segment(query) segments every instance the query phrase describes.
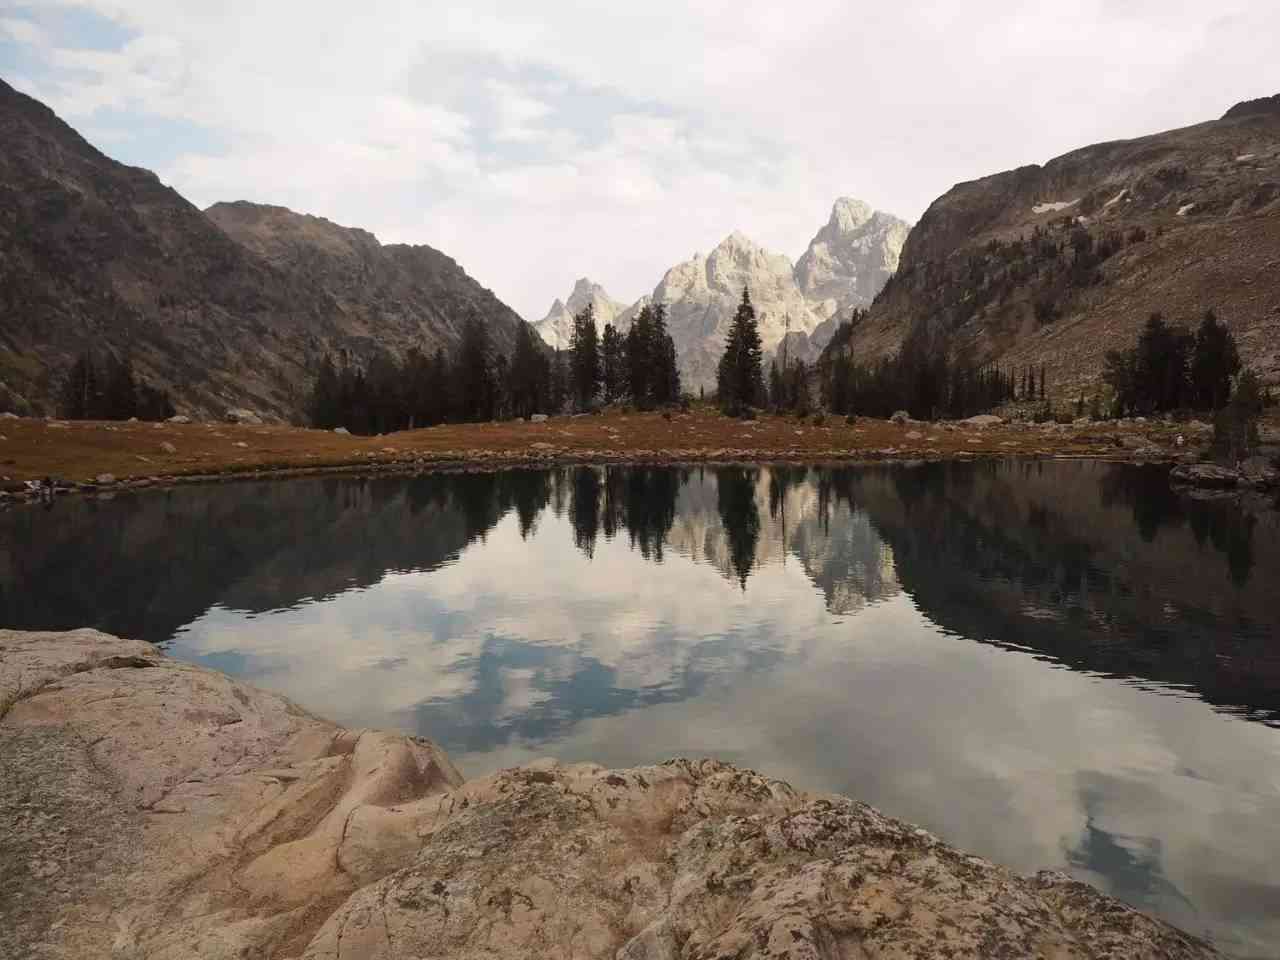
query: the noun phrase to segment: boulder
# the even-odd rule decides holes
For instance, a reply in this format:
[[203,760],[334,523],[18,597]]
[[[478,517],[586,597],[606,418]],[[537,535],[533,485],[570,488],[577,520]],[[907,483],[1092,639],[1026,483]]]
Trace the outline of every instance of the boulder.
[[333,433],[346,436],[350,434],[348,429],[340,426],[333,429]]
[[167,422],[175,424],[189,424],[192,422],[190,418],[184,415],[176,415],[167,419]]
[[548,420],[548,415],[543,413],[534,413],[529,416],[530,422],[543,422]]
[[1275,486],[1280,486],[1280,472],[1269,458],[1261,456],[1251,456],[1240,463],[1240,473],[1245,481],[1259,488],[1269,488]]
[[890,420],[893,423],[901,425],[909,423],[911,418],[908,412],[904,410],[898,410],[891,415]]
[[170,455],[178,453],[175,445],[167,441],[160,443],[160,450],[165,453]]
[[101,473],[95,477],[95,483],[99,485],[110,485],[116,483],[116,476],[110,473]]
[[581,958],[656,960],[660,958],[1021,957],[1205,960],[1219,956],[1210,946],[1057,872],[1023,876],[951,847],[928,832],[845,797],[804,793],[779,780],[714,760],[678,759],[628,770],[544,760],[464,783],[442,750],[424,738],[334,726],[281,697],[169,657],[150,645],[83,630],[64,634],[0,633],[0,855],[6,887],[22,895],[0,898],[0,956],[220,958],[274,956],[330,960]]
[[959,421],[964,425],[975,428],[982,429],[992,426],[1000,425],[1004,423],[1004,419],[996,415],[987,414],[973,416]]
[[1175,482],[1199,487],[1216,488],[1228,488],[1237,486],[1242,481],[1242,476],[1238,471],[1212,463],[1201,462],[1192,464],[1179,464],[1170,471],[1170,479]]
[[19,415],[15,413],[8,411],[0,412],[0,419],[11,420],[20,419]]
[[226,422],[250,425],[262,425],[264,420],[256,413],[250,410],[243,408],[232,408],[227,411],[225,417]]

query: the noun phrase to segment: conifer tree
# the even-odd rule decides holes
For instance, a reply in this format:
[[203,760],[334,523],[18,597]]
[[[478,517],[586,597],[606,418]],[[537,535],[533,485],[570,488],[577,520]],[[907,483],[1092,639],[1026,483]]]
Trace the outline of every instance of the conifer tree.
[[601,341],[601,369],[604,398],[607,403],[613,403],[623,396],[625,391],[626,368],[623,338],[612,324],[606,324]]
[[642,408],[647,408],[650,404],[650,388],[653,371],[651,354],[652,326],[653,311],[651,305],[646,305],[640,311],[627,334],[624,349],[629,391],[633,403]]
[[74,363],[63,386],[62,397],[62,415],[68,419],[88,419],[96,413],[99,404],[97,372],[93,358],[89,352],[84,352]]
[[600,388],[601,374],[598,335],[595,323],[593,304],[588,303],[586,307],[574,317],[570,349],[570,373],[575,403],[580,410],[585,410],[591,405]]
[[509,387],[511,414],[517,417],[527,417],[543,408],[547,391],[548,370],[545,358],[534,341],[534,335],[527,325],[522,323],[517,330],[516,340],[509,371]]
[[341,407],[340,384],[337,370],[331,357],[326,354],[321,362],[312,394],[309,413],[312,426],[321,429],[333,429],[341,424]]
[[729,413],[736,414],[749,407],[758,406],[763,398],[762,350],[755,310],[751,302],[748,290],[744,287],[742,299],[734,316],[717,372],[717,388],[721,406]]
[[461,419],[474,422],[492,419],[495,388],[493,380],[492,360],[487,329],[476,315],[472,314],[465,323],[457,361],[455,365],[455,387],[459,402],[459,415]]
[[1208,309],[1196,334],[1191,365],[1192,396],[1194,405],[1200,410],[1216,410],[1225,406],[1231,394],[1231,382],[1241,366],[1236,342],[1228,327],[1218,321],[1213,311]]
[[130,359],[109,357],[107,363],[107,376],[101,409],[96,414],[99,418],[113,420],[127,420],[136,416],[137,408],[137,387]]
[[649,343],[648,353],[652,367],[652,374],[650,382],[650,402],[655,405],[673,403],[679,400],[681,388],[677,357],[673,339],[667,331],[666,320],[666,304],[660,303],[653,305],[648,333]]

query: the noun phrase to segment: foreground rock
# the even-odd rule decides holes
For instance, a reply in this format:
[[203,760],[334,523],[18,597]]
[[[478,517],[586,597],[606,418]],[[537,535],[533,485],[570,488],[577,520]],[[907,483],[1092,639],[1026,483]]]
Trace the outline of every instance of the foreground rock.
[[147,645],[80,630],[69,634],[0,633],[0,820],[0,956],[408,958],[607,957],[629,960],[730,957],[852,958],[891,957],[1199,958],[1217,956],[1207,945],[1054,872],[1024,879],[848,798],[802,794],[784,783],[718,762],[682,760],[622,771],[546,761],[463,784],[443,753],[430,742],[393,734],[339,729],[279,697],[161,655]]

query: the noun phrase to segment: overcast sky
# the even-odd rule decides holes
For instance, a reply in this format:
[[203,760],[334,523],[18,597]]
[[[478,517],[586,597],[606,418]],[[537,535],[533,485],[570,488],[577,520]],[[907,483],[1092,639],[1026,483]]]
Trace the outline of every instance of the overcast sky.
[[1235,101],[1280,92],[1280,4],[1275,0],[1086,0],[1045,3],[809,0],[805,2],[635,2],[350,0],[87,0],[77,3],[0,1],[0,76],[47,103],[98,147],[119,160],[149,167],[201,208],[221,199],[272,202],[371,230],[383,241],[426,242],[446,252],[530,320],[586,274],[627,302],[651,290],[667,268],[738,229],[771,248],[797,258],[839,195],[853,195],[913,221],[951,184],[1052,156],[1095,141],[1132,136],[1217,117]]

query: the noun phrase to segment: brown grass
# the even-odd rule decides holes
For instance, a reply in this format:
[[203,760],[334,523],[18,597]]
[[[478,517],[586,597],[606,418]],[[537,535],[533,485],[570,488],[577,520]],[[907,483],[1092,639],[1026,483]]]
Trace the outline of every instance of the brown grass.
[[512,463],[839,460],[942,458],[1021,455],[1123,458],[1132,455],[1115,442],[1123,434],[1138,434],[1175,455],[1173,439],[1181,429],[1171,424],[1104,426],[1055,432],[1005,426],[982,430],[927,424],[900,425],[865,418],[850,426],[840,417],[828,417],[821,427],[784,416],[762,415],[756,422],[730,419],[705,406],[686,414],[631,413],[610,412],[600,416],[556,417],[540,423],[514,422],[446,425],[376,437],[359,437],[288,426],[250,426],[215,423],[181,424],[67,422],[62,425],[38,419],[0,420],[0,475],[11,481],[50,476],[84,482],[108,472],[118,479],[237,474],[377,465],[462,466]]

